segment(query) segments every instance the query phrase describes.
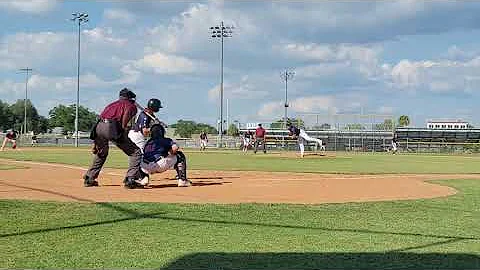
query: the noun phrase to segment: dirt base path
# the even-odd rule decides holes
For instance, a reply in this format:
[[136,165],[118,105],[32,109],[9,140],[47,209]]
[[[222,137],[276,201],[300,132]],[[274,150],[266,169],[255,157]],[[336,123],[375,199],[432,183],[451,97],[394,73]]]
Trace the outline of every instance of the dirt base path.
[[99,187],[84,188],[82,178],[85,168],[67,165],[1,160],[0,164],[10,164],[19,165],[26,168],[0,171],[0,199],[14,199],[91,202],[111,202],[115,201],[130,202],[213,203],[245,203],[249,202],[266,203],[289,203],[312,204],[375,201],[402,200],[448,196],[456,193],[455,189],[445,186],[425,182],[426,180],[443,179],[480,179],[479,175],[348,175],[266,172],[214,171],[189,171],[189,177],[193,182],[193,187],[177,188],[174,171],[153,175],[149,188],[129,190],[123,187],[122,181],[125,170],[107,169],[102,172]]

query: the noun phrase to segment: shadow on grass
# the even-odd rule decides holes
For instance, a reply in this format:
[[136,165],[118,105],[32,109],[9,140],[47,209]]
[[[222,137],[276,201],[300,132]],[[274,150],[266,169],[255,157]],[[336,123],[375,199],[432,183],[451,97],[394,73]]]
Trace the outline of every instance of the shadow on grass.
[[425,245],[409,247],[393,250],[391,250],[396,252],[405,251],[419,248],[428,247],[454,242],[467,240],[480,241],[480,237],[443,235],[423,233],[388,231],[383,231],[367,229],[335,228],[327,227],[306,226],[283,224],[274,224],[267,222],[260,222],[238,221],[210,219],[168,216],[168,213],[143,213],[137,210],[131,209],[115,204],[105,202],[103,203],[98,203],[91,200],[49,190],[29,187],[25,186],[4,183],[0,182],[0,185],[10,186],[58,195],[78,201],[83,202],[88,202],[129,215],[129,217],[115,219],[107,221],[102,221],[70,226],[66,226],[13,233],[1,234],[0,238],[21,235],[39,233],[48,231],[52,231],[99,225],[103,224],[120,222],[134,219],[151,218],[163,220],[188,222],[197,223],[205,223],[221,225],[233,225],[278,228],[303,229],[309,230],[328,231],[352,233],[364,234],[383,235],[411,236],[426,237],[439,240],[442,240]]
[[411,253],[397,252],[375,253],[338,253],[333,253],[195,253],[184,256],[172,262],[165,267],[160,269],[166,270],[181,269],[294,269],[395,269],[480,269],[480,256],[471,254],[427,253]]

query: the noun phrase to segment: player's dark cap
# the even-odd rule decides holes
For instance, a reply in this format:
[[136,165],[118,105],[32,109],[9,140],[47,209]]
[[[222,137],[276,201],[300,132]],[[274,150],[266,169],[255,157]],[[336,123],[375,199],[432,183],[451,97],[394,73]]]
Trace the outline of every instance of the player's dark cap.
[[122,88],[124,89],[121,89],[119,93],[119,97],[121,97],[131,100],[135,100],[136,96],[136,94],[132,91],[127,88]]
[[148,108],[155,112],[158,112],[160,108],[164,108],[163,107],[160,100],[155,98],[153,98],[149,100],[147,106]]
[[151,137],[154,138],[164,138],[165,134],[165,130],[163,126],[159,124],[154,124],[150,129]]

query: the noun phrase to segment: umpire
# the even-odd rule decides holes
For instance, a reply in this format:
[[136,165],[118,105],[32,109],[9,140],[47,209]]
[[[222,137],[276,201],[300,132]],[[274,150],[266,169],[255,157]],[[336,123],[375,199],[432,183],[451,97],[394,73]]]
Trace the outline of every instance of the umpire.
[[124,182],[126,188],[133,188],[138,187],[137,180],[142,178],[142,173],[140,169],[140,164],[142,156],[141,151],[127,136],[129,122],[137,113],[135,102],[136,95],[130,89],[125,88],[120,91],[118,100],[107,105],[101,114],[99,120],[93,129],[90,137],[94,142],[94,147],[93,152],[95,155],[91,166],[84,176],[84,187],[98,186],[97,178],[107,158],[109,150],[109,141],[111,141],[127,155],[129,156],[129,165]]

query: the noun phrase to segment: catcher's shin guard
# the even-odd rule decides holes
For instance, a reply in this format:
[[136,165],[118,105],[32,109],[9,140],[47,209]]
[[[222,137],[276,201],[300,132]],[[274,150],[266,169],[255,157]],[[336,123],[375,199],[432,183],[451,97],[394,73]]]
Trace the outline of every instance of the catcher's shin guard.
[[177,177],[178,179],[187,180],[187,169],[186,158],[182,151],[178,151],[176,154],[177,158],[177,162],[174,167],[177,173]]

